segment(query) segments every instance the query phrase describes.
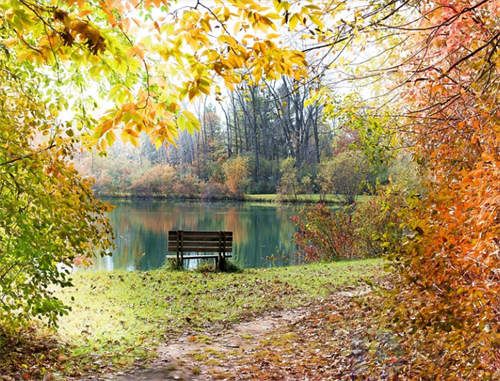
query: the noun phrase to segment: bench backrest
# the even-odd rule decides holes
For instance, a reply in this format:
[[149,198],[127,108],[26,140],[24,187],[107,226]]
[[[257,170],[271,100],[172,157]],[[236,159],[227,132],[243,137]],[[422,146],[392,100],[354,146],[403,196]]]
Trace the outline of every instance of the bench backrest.
[[173,252],[213,252],[228,253],[232,251],[232,232],[228,231],[169,231],[168,236],[168,251]]

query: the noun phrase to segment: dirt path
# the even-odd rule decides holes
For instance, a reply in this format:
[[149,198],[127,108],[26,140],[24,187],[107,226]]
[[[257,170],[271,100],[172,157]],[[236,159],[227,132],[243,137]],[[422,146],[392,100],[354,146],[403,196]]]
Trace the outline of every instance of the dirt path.
[[[270,333],[285,325],[293,324],[307,315],[307,307],[297,309],[269,314],[250,321],[238,323],[218,331],[200,335],[184,335],[174,341],[160,346],[158,350],[158,357],[148,369],[138,370],[132,373],[122,375],[111,379],[122,381],[129,380],[133,381],[152,380],[205,380],[214,374],[227,372],[230,365],[232,356],[241,349],[247,350],[252,349],[264,338]],[[225,365],[219,363],[223,358]]]
[[368,294],[371,290],[365,286],[337,292],[328,298],[310,305],[295,309],[265,314],[250,321],[242,322],[219,329],[214,329],[203,334],[186,334],[159,347],[157,359],[146,369],[138,369],[130,373],[114,375],[106,379],[117,381],[196,380],[225,379],[239,379],[238,371],[245,364],[252,363],[259,347],[272,335],[289,332],[296,325],[324,306],[342,300]]

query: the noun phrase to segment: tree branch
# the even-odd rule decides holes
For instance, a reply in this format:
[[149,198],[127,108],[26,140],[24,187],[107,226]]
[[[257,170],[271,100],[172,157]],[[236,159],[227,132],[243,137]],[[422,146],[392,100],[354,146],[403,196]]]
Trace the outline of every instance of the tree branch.
[[28,154],[13,158],[4,162],[0,163],[0,166],[3,166],[11,164],[24,159],[30,158],[42,152],[47,151],[55,147],[56,145],[57,144],[53,143],[48,146],[44,148]]

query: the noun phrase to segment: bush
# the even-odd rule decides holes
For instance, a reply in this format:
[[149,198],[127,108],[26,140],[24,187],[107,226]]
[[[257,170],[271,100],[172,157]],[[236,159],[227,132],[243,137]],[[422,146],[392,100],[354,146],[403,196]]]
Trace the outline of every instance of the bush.
[[84,164],[79,165],[79,170],[83,175],[88,176],[95,177],[96,181],[93,188],[96,192],[104,194],[117,193],[124,192],[130,188],[134,181],[141,177],[149,164],[140,165],[138,161],[130,160],[126,155],[122,154],[112,159],[108,157],[92,156],[92,160],[89,160]]
[[54,294],[54,288],[71,286],[70,269],[75,263],[87,262],[96,254],[105,252],[111,245],[111,228],[105,214],[107,206],[93,196],[90,182],[80,176],[72,165],[67,163],[74,148],[71,144],[62,142],[51,149],[42,149],[47,143],[34,144],[41,135],[53,128],[53,122],[44,119],[47,114],[45,108],[32,103],[18,104],[0,96],[2,111],[0,115],[0,211],[0,325],[3,329],[24,323],[34,318],[44,318],[51,324],[57,324],[57,318],[69,309]]
[[243,269],[239,267],[236,263],[230,260],[227,259],[223,262],[224,264],[221,270],[221,271],[231,273],[239,273],[243,272]]
[[378,194],[366,201],[357,203],[353,213],[353,221],[360,250],[368,256],[378,256],[391,253],[400,245],[403,234],[401,213],[407,204],[405,195],[397,192],[393,192],[393,188],[380,189]]
[[217,200],[224,199],[228,197],[228,191],[227,187],[223,184],[211,181],[207,183],[203,186],[203,190],[201,194],[201,198],[204,200]]
[[176,195],[181,197],[192,198],[199,196],[202,184],[199,178],[191,174],[176,176],[172,185],[172,193]]
[[234,273],[239,273],[243,271],[237,264],[232,261],[228,259],[224,259],[219,268],[217,268],[215,264],[211,261],[207,260],[202,262],[195,270],[196,272],[205,273],[221,272]]
[[402,152],[392,162],[388,169],[388,181],[393,184],[393,188],[398,188],[399,192],[419,194],[423,194],[425,190],[424,189],[422,183],[423,174],[421,169],[409,154]]
[[313,182],[311,176],[307,175],[304,175],[301,179],[300,183],[301,185],[301,193],[303,193],[308,194],[313,192]]
[[348,204],[353,204],[355,201],[355,196],[361,193],[363,187],[367,181],[369,173],[369,165],[364,155],[361,151],[345,151],[328,161],[321,164],[319,171],[319,180],[322,193],[335,193],[344,196]]
[[113,192],[113,181],[112,177],[105,173],[101,173],[100,175],[96,177],[93,187],[93,190],[98,194],[102,194],[109,193]]
[[133,193],[142,194],[150,194],[154,193],[167,194],[171,192],[172,188],[172,183],[176,173],[176,170],[172,167],[168,165],[157,165],[148,170],[140,177],[131,184],[130,189]]
[[314,206],[304,208],[300,215],[292,217],[292,222],[298,227],[298,231],[294,235],[295,242],[304,255],[307,260],[326,260],[347,259],[360,257],[364,254],[360,251],[356,231],[349,208],[345,208],[337,210],[331,210],[324,203],[319,203]]
[[172,271],[180,271],[184,270],[184,268],[182,262],[179,260],[178,262],[177,258],[167,258],[167,259],[163,267],[167,270]]
[[378,194],[366,201],[336,210],[331,210],[323,204],[318,204],[312,207],[306,207],[298,216],[294,216],[292,220],[299,229],[294,238],[299,248],[308,260],[327,260],[347,258],[379,256],[383,254],[390,254],[397,251],[401,243],[404,233],[402,226],[402,216],[408,205],[408,200],[413,198],[411,194],[401,191],[394,185],[380,190]]
[[276,193],[276,186],[272,183],[266,180],[260,180],[262,181],[252,182],[250,183],[247,189],[248,193],[253,194],[272,194]]

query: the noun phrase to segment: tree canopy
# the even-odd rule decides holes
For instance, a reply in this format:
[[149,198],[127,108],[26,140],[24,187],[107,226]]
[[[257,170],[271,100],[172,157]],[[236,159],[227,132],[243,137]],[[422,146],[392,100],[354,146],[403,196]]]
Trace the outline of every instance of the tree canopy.
[[202,94],[221,98],[223,86],[233,90],[242,84],[259,87],[264,79],[294,81],[288,92],[297,95],[306,84],[317,84],[305,105],[321,104],[326,115],[358,130],[368,157],[383,160],[393,149],[405,147],[423,168],[425,192],[402,208],[404,227],[411,231],[393,253],[400,277],[392,309],[402,325],[412,327],[404,337],[408,346],[430,354],[425,359],[416,355],[412,371],[421,376],[445,372],[461,379],[472,372],[486,377],[494,372],[496,345],[492,333],[498,325],[498,196],[499,192],[498,147],[498,0],[411,0],[321,1],[247,1],[79,0],[0,0],[1,139],[0,144],[0,250],[0,285],[4,312],[28,315],[48,314],[50,318],[63,309],[46,288],[53,283],[66,284],[66,277],[56,268],[58,263],[68,264],[78,256],[89,257],[94,248],[110,246],[97,238],[110,229],[102,215],[105,207],[93,198],[88,184],[68,163],[72,153],[83,145],[105,150],[117,137],[137,145],[140,134],[147,133],[155,145],[174,144],[180,130],[195,131],[200,123],[186,104]]

